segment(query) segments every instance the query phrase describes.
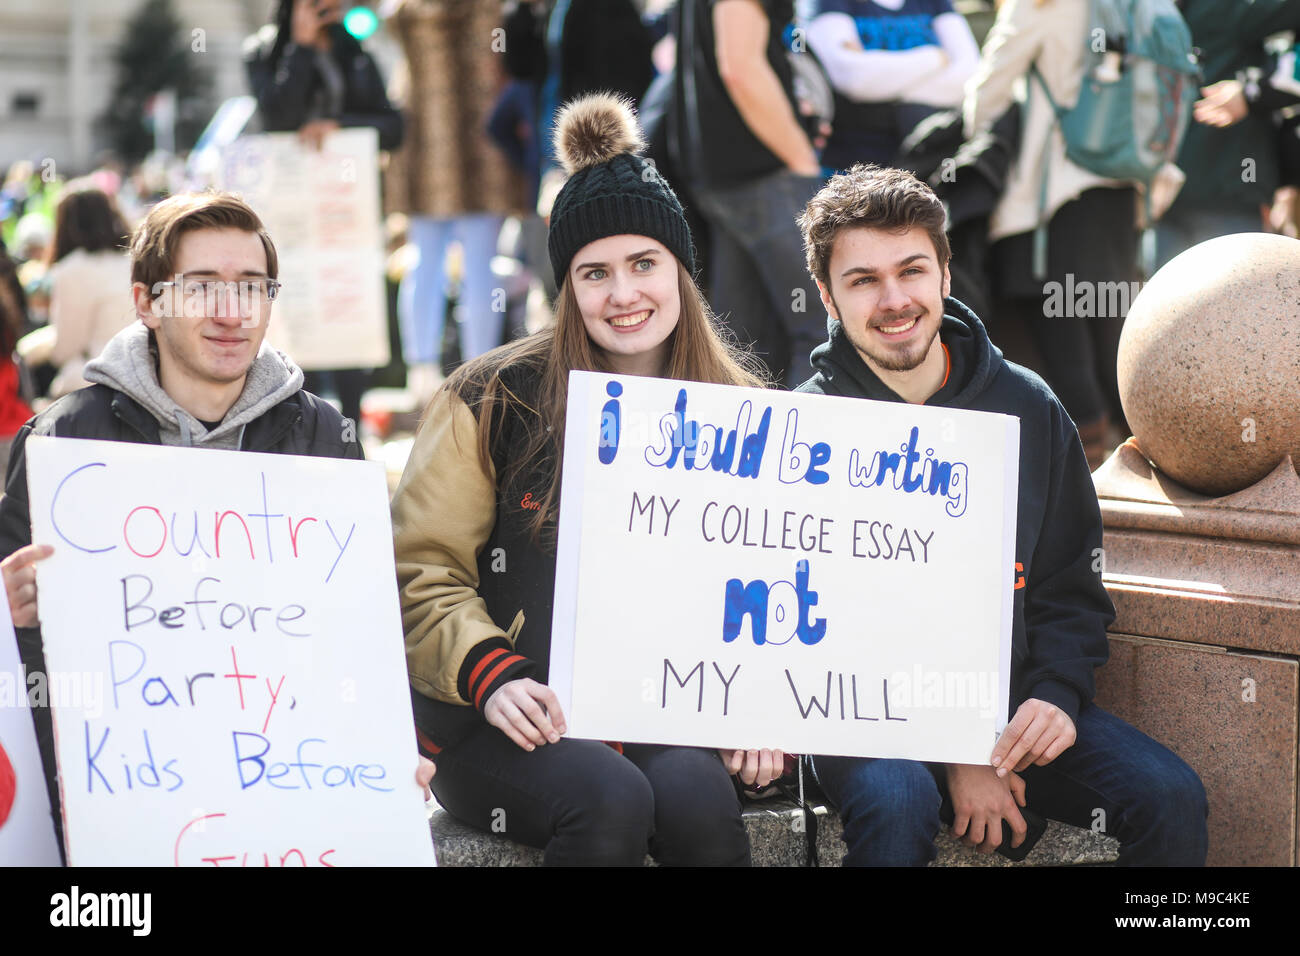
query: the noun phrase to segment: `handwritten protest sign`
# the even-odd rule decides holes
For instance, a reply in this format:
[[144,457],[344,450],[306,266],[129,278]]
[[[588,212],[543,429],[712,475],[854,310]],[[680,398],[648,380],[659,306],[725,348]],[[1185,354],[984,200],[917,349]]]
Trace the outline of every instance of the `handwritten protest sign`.
[[276,245],[283,288],[274,305],[269,340],[305,369],[372,367],[386,365],[390,358],[384,287],[384,255],[379,202],[377,132],[370,128],[349,128],[330,133],[320,151],[303,146],[292,132],[244,136],[226,149],[221,166],[221,187],[240,193],[259,215]]
[[46,660],[51,673],[82,673],[102,683],[102,698],[92,706],[54,706],[54,719],[69,862],[96,865],[335,865],[432,863],[432,849],[420,791],[414,779],[417,758],[402,644],[384,473],[379,463],[34,437],[27,444],[33,540],[52,544],[56,552],[37,569]]
[[1014,560],[1019,422],[1010,416],[575,371],[569,383],[550,683],[557,692],[572,735],[599,739],[975,763],[985,761],[1006,718]]
[[0,602],[0,866],[60,866],[60,861],[44,774],[29,706],[47,706],[50,688],[43,678],[36,678],[29,684],[24,677],[7,602]]

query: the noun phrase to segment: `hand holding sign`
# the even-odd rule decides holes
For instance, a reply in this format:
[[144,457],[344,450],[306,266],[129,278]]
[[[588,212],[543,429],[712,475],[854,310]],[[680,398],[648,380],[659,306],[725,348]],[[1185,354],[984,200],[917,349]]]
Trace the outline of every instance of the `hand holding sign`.
[[1066,713],[1056,706],[1041,700],[1031,698],[1023,703],[1005,729],[994,748],[991,761],[999,777],[1005,777],[1010,769],[1020,771],[1033,764],[1046,765],[1075,743],[1076,733],[1074,723]]
[[38,625],[36,577],[34,563],[49,557],[53,552],[52,545],[32,544],[19,549],[0,563],[0,569],[3,573],[6,594],[14,627],[34,627]]
[[326,138],[339,129],[338,121],[322,119],[309,121],[299,128],[298,133],[299,140],[306,146],[317,151],[322,150]]
[[784,765],[784,753],[780,750],[762,749],[764,750],[719,750],[718,752],[729,773],[737,777],[746,786],[760,789],[780,778]]
[[432,793],[430,787],[431,780],[436,775],[436,766],[432,760],[420,755],[416,775],[416,782],[422,788],[426,804],[432,799]]

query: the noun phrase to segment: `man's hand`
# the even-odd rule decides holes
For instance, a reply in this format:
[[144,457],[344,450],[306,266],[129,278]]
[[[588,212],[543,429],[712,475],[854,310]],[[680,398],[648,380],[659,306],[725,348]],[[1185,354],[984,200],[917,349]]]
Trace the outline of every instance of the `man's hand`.
[[743,784],[759,788],[766,786],[780,777],[784,767],[784,753],[780,750],[731,750],[719,749],[718,753],[729,773],[738,777]]
[[[824,149],[833,130],[831,125],[827,120],[821,119],[818,122],[816,133],[811,140],[814,149],[820,151]],[[788,167],[793,172],[800,175],[821,177],[822,173],[820,163],[815,163],[810,166],[801,168]],[[797,108],[800,115],[804,117],[814,117],[816,113],[814,105],[806,99],[800,98],[797,103]]]
[[34,627],[38,625],[36,573],[33,565],[37,561],[47,559],[54,551],[51,545],[33,544],[19,549],[0,563],[0,569],[3,573],[6,594],[14,627]]
[[488,698],[483,710],[486,721],[499,729],[524,750],[531,751],[547,742],[556,743],[567,729],[557,697],[550,688],[529,678],[524,678],[505,683]]
[[1002,842],[1002,820],[1006,820],[1012,828],[1011,846],[1018,847],[1025,841],[1028,827],[1018,808],[1025,806],[1025,784],[1021,777],[1013,773],[1007,778],[1000,778],[992,767],[981,765],[950,764],[946,766],[949,791],[954,810],[953,834],[985,854],[994,852]]
[[1248,105],[1245,97],[1242,83],[1234,78],[1217,82],[1201,89],[1203,99],[1195,101],[1193,115],[1195,120],[1205,125],[1220,127],[1230,126],[1245,118],[1248,111]]
[[331,133],[339,129],[338,121],[322,119],[310,121],[301,126],[298,131],[298,137],[303,144],[318,151],[322,149],[325,138]]
[[1076,729],[1070,717],[1059,708],[1045,701],[1031,698],[1021,705],[995,745],[990,761],[999,777],[1004,777],[1010,770],[1021,771],[1031,765],[1046,766],[1076,741]]

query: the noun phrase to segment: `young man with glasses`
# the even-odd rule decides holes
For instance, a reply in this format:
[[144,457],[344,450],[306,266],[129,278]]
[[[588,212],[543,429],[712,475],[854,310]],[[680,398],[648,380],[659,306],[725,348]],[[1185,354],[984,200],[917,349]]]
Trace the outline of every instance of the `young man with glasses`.
[[[332,406],[302,389],[303,373],[289,357],[264,343],[272,303],[279,288],[277,252],[255,212],[235,195],[211,192],[175,195],[155,206],[135,233],[130,249],[133,307],[138,320],[114,337],[83,374],[92,385],[67,395],[25,424],[14,439],[0,512],[0,567],[26,673],[45,672],[38,616],[34,563],[52,554],[50,545],[31,543],[24,444],[30,434],[339,458],[362,458],[354,427]],[[51,722],[48,708],[32,709],[57,827],[60,821]]]

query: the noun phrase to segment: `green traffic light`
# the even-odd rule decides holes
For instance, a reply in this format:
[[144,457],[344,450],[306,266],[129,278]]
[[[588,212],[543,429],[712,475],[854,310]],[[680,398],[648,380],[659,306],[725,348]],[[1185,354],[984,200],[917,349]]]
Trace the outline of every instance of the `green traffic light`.
[[378,27],[378,19],[374,12],[367,7],[360,6],[350,9],[343,18],[343,25],[347,32],[359,41],[363,41],[373,34]]

